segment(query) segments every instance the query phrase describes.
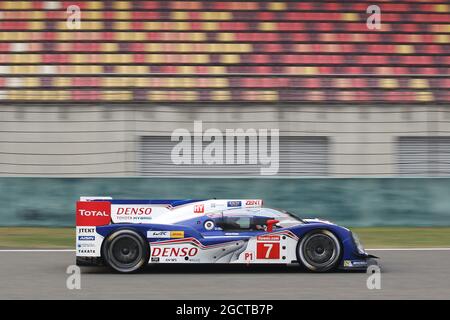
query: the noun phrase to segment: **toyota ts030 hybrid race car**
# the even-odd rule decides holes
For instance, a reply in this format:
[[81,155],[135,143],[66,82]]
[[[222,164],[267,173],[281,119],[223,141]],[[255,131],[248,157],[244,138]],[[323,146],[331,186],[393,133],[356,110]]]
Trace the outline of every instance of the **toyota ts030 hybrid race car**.
[[366,253],[356,235],[346,228],[318,219],[301,219],[286,211],[262,207],[263,201],[250,199],[238,200],[117,200],[107,197],[83,197],[77,202],[76,213],[76,253],[77,265],[107,265],[118,272],[127,273],[139,271],[149,264],[179,263],[224,264],[296,264],[314,272],[324,272],[336,269],[364,270],[371,264],[375,264],[375,257]]

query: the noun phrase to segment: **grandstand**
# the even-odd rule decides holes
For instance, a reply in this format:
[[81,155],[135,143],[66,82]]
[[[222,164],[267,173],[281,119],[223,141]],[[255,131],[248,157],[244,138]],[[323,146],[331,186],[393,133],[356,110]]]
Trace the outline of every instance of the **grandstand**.
[[[280,128],[282,151],[308,146],[288,156],[308,155],[303,163],[287,164],[283,175],[338,175],[450,174],[449,122],[450,84],[450,4],[444,0],[389,0],[378,3],[381,10],[381,29],[368,29],[367,24],[369,0],[339,1],[137,1],[0,1],[0,103],[3,107],[0,149],[0,173],[7,175],[90,174],[135,175],[168,175],[174,167],[161,165],[165,158],[153,158],[148,164],[144,153],[166,152],[167,137],[174,128],[186,126],[195,119],[205,120],[212,127],[226,128],[230,123],[238,126]],[[69,29],[67,7],[77,4],[81,11],[80,29]],[[446,150],[435,167],[435,150]],[[408,156],[411,142],[417,154],[411,161]],[[204,172],[200,170],[175,171],[181,174]],[[97,123],[91,119],[96,112],[102,114]],[[227,170],[213,171],[206,172],[224,174]]]
[[[382,2],[382,29],[373,31],[366,27],[368,1],[249,1],[138,1],[1,1],[0,72],[5,75],[0,81],[1,101],[82,101],[135,102],[162,101],[178,102],[203,101],[289,102],[298,101],[322,102],[353,101],[372,103],[376,101],[395,102],[450,102],[448,72],[449,74],[449,3],[443,0],[427,1],[411,0]],[[69,30],[66,21],[69,14],[64,10],[71,5],[78,5],[81,10],[81,30]]]

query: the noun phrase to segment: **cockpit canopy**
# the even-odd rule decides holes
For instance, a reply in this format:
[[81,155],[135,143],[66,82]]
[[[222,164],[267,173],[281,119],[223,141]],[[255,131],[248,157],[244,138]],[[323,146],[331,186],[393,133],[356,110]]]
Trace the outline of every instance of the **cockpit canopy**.
[[216,216],[216,226],[221,228],[224,230],[247,230],[251,231],[266,230],[267,222],[271,220],[277,220],[276,226],[283,228],[295,225],[302,224],[302,220],[285,211],[269,208],[238,208],[236,209],[223,210],[221,214]]

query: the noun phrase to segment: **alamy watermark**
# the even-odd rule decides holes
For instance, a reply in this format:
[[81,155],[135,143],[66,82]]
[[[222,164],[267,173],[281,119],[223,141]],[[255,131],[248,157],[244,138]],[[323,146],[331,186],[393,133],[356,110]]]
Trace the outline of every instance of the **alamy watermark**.
[[367,7],[366,13],[371,14],[367,19],[366,21],[366,25],[368,29],[373,30],[380,30],[381,28],[381,8],[377,5],[371,5]]
[[79,6],[75,5],[71,5],[67,7],[66,11],[68,15],[66,22],[66,24],[67,28],[72,30],[77,29],[81,29],[81,10]]
[[274,175],[278,173],[279,167],[279,129],[227,129],[224,132],[215,128],[210,128],[204,131],[202,121],[194,121],[194,130],[192,132],[184,128],[180,128],[173,131],[171,137],[171,141],[178,141],[171,152],[171,159],[174,164],[179,165],[254,165],[260,166],[260,175]]
[[[366,19],[366,25],[368,29],[373,30],[381,30],[381,8],[377,5],[369,5],[366,10],[366,13],[371,15]],[[72,30],[77,29],[81,29],[81,10],[79,6],[75,5],[69,5],[66,9],[68,16],[66,20],[66,24],[67,28]]]
[[375,265],[370,265],[367,269],[367,274],[369,274],[369,275],[366,281],[366,285],[369,290],[375,290],[373,289],[380,290],[381,288],[381,269],[379,266]]
[[66,270],[66,274],[70,275],[66,278],[66,285],[67,289],[72,290],[76,289],[77,290],[81,289],[81,268],[75,265],[69,265]]

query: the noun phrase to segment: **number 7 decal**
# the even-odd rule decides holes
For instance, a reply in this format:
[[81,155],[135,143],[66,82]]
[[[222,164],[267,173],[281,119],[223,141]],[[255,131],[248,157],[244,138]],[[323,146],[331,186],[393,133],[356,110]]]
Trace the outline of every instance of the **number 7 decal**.
[[266,242],[261,242],[257,243],[257,259],[279,259],[280,257],[280,244],[278,243],[270,242],[272,243]]

